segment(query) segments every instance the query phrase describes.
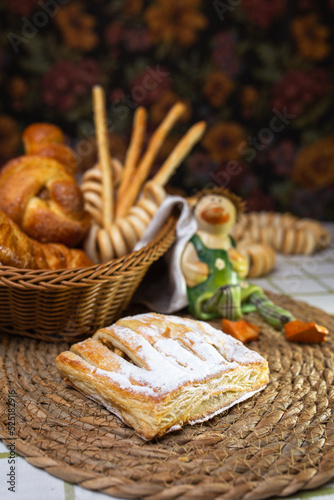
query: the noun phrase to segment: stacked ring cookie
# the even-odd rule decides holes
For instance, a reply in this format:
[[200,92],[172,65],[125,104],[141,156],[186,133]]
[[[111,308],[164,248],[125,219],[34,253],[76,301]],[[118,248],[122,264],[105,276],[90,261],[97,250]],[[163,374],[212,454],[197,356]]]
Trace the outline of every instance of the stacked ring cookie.
[[[98,224],[102,225],[102,206],[103,202],[102,197],[102,173],[98,163],[95,166],[89,169],[84,173],[81,185],[81,190],[82,190],[85,202],[85,209],[93,218]],[[115,185],[117,186],[121,179],[123,167],[121,163],[118,159],[113,158],[111,162],[111,166],[113,173]]]
[[276,260],[276,255],[274,249],[270,246],[266,244],[254,242],[249,240],[242,239],[238,244],[238,250],[248,259],[249,267],[248,277],[258,277],[263,276],[267,274],[274,268]]
[[283,214],[270,212],[250,212],[242,215],[233,229],[233,236],[239,244],[244,240],[265,244],[284,254],[311,254],[328,246],[330,239],[330,235],[320,223],[309,219],[300,219],[288,213]]
[[94,262],[104,262],[114,258],[120,257],[132,251],[136,244],[141,238],[166,195],[165,189],[154,182],[150,181],[145,184],[142,195],[138,202],[131,208],[126,216],[117,218],[113,224],[107,229],[100,226],[94,223],[85,242],[85,251]]

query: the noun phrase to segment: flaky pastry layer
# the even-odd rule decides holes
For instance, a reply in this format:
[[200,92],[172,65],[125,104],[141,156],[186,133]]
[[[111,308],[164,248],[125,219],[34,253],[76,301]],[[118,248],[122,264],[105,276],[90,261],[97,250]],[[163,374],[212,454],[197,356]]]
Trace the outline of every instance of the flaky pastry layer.
[[138,435],[148,440],[181,427],[187,423],[191,424],[206,420],[235,404],[248,398],[266,386],[269,380],[268,364],[259,354],[246,348],[243,344],[206,323],[170,315],[166,316],[153,313],[148,313],[120,319],[112,326],[98,330],[93,337],[72,346],[70,351],[63,352],[56,358],[56,364],[68,384],[104,406],[127,424],[133,427]]

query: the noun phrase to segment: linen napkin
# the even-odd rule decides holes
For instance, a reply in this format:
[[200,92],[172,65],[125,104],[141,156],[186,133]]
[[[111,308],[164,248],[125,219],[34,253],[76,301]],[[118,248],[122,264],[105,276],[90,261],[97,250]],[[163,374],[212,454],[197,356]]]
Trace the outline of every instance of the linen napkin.
[[171,314],[185,307],[188,304],[186,283],[181,268],[181,259],[185,246],[189,240],[197,230],[197,223],[186,200],[180,196],[168,196],[161,205],[144,234],[141,240],[136,245],[135,250],[138,250],[154,239],[169,216],[176,205],[181,209],[180,216],[176,225],[176,240],[160,261],[153,263],[146,277],[143,281],[134,297],[134,302],[139,302],[145,305],[153,311],[165,314]]

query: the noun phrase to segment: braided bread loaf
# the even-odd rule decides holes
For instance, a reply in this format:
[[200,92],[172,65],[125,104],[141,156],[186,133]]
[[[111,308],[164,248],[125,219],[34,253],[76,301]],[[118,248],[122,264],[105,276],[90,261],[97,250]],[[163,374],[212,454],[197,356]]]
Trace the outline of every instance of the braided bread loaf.
[[30,125],[23,131],[22,140],[24,145],[25,153],[29,155],[35,154],[49,158],[53,158],[63,165],[72,175],[76,172],[78,164],[77,159],[72,149],[64,144],[64,135],[61,129],[55,125],[47,123],[35,123]]
[[36,155],[48,158],[52,158],[56,160],[63,165],[70,174],[74,175],[77,169],[78,163],[73,151],[68,147],[63,144],[54,143],[50,144],[39,144],[35,145],[35,153]]
[[242,241],[250,241],[265,244],[284,254],[311,254],[328,246],[330,239],[330,235],[322,225],[314,220],[306,219],[300,219],[288,213],[283,214],[271,212],[252,212],[241,215],[239,220],[233,229],[232,234],[239,246]]
[[43,145],[47,145],[55,143],[60,144],[64,144],[64,135],[61,129],[57,126],[52,124],[46,123],[33,123],[27,127],[23,132],[22,136],[22,140],[24,145],[25,153],[28,154],[35,154],[39,148]]
[[35,155],[25,155],[9,161],[1,171],[0,176],[0,209],[6,214],[29,236],[44,243],[49,242],[61,243],[73,248],[85,237],[90,225],[90,216],[84,209],[84,201],[82,193],[73,176],[56,160]]

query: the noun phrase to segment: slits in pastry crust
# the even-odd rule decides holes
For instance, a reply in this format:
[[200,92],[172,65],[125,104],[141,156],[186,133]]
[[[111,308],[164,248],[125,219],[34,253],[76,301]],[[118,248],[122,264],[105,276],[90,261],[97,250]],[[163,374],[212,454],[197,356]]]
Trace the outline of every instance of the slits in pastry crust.
[[56,358],[56,364],[68,384],[104,406],[134,429],[138,435],[147,440],[161,436],[167,432],[181,428],[185,424],[192,424],[204,421],[251,396],[265,387],[269,379],[268,363],[259,354],[246,348],[243,344],[206,323],[170,315],[166,316],[153,313],[148,313],[120,319],[112,326],[98,330],[93,337],[72,346],[70,351],[63,352]]

